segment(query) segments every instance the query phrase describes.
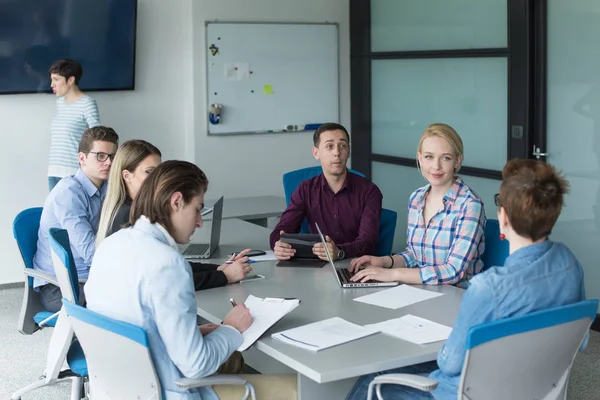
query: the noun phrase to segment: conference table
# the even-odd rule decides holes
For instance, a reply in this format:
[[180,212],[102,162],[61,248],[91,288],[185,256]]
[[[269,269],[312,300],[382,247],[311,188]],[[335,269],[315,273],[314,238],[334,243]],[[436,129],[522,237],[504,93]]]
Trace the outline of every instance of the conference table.
[[[326,264],[321,268],[278,267],[276,260],[253,263],[254,273],[264,275],[266,279],[196,292],[197,310],[201,317],[213,323],[220,323],[222,319],[231,309],[230,298],[243,302],[250,294],[261,297],[299,298],[302,304],[271,327],[244,355],[247,364],[261,373],[295,373],[298,377],[299,399],[344,399],[358,377],[365,374],[435,360],[443,342],[419,345],[380,333],[317,352],[308,351],[273,339],[270,334],[336,316],[360,325],[375,323],[409,314],[419,316],[449,326],[454,325],[464,290],[451,286],[416,286],[426,290],[443,293],[445,295],[394,310],[358,302],[354,298],[390,288],[362,288],[342,289],[338,284],[330,265]],[[220,246],[210,261],[218,263],[224,261],[229,254],[248,248],[267,250],[270,230],[238,219],[228,219],[223,221]],[[198,229],[192,241],[206,241],[208,228]],[[335,263],[337,267],[348,266],[349,259]]]
[[[249,196],[245,197],[229,198],[225,196],[223,204],[223,214],[222,219],[230,219],[234,218],[244,220],[265,227],[267,226],[267,218],[278,217],[282,214],[286,207],[285,198],[277,196]],[[205,207],[212,207],[218,199],[205,199]],[[212,220],[212,212],[202,218],[207,221]]]

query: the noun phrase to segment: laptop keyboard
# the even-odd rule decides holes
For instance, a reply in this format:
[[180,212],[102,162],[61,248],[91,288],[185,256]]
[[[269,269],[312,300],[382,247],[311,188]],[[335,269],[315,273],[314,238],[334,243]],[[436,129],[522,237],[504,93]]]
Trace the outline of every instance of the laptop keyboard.
[[206,244],[190,244],[186,249],[183,254],[186,255],[201,255],[205,254],[208,250],[210,245]]
[[[350,279],[354,274],[355,273],[351,273],[348,269],[344,268],[342,269],[336,269],[336,270],[340,277],[342,281],[342,283],[353,283]],[[364,283],[372,283],[379,282],[374,280],[369,280]]]

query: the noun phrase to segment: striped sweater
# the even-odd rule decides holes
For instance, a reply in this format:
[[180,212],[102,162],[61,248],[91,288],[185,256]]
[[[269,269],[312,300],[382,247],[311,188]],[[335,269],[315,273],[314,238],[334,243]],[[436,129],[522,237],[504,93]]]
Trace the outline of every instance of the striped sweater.
[[59,97],[57,100],[57,111],[51,126],[51,143],[49,161],[48,176],[60,177],[60,178],[74,174],[79,167],[78,154],[78,148],[81,137],[84,131],[88,128],[100,125],[98,109],[95,100],[88,95],[84,95],[72,104],[65,104],[65,97]]

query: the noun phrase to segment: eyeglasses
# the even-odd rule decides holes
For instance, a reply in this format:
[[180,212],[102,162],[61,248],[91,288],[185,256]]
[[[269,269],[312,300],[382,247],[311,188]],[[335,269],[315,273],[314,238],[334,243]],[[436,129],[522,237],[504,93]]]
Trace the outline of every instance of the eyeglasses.
[[500,194],[498,193],[494,195],[494,202],[497,207],[500,207],[500,200],[499,202]]
[[112,162],[114,160],[115,154],[109,154],[102,152],[94,152],[90,151],[87,153],[95,154],[98,161],[101,162],[105,162],[109,157]]

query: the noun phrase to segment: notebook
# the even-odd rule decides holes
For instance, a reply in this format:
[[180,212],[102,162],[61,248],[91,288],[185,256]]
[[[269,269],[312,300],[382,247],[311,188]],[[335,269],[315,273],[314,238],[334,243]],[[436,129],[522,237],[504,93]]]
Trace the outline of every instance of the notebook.
[[244,341],[237,351],[243,351],[249,348],[255,341],[259,339],[261,335],[287,314],[296,308],[300,303],[300,299],[262,298],[249,295],[244,304],[249,308],[253,321],[250,327],[242,333]]
[[378,327],[365,327],[351,323],[339,317],[334,317],[328,319],[291,329],[281,332],[272,334],[272,338],[282,342],[313,351],[318,351],[365,337],[381,331]]

